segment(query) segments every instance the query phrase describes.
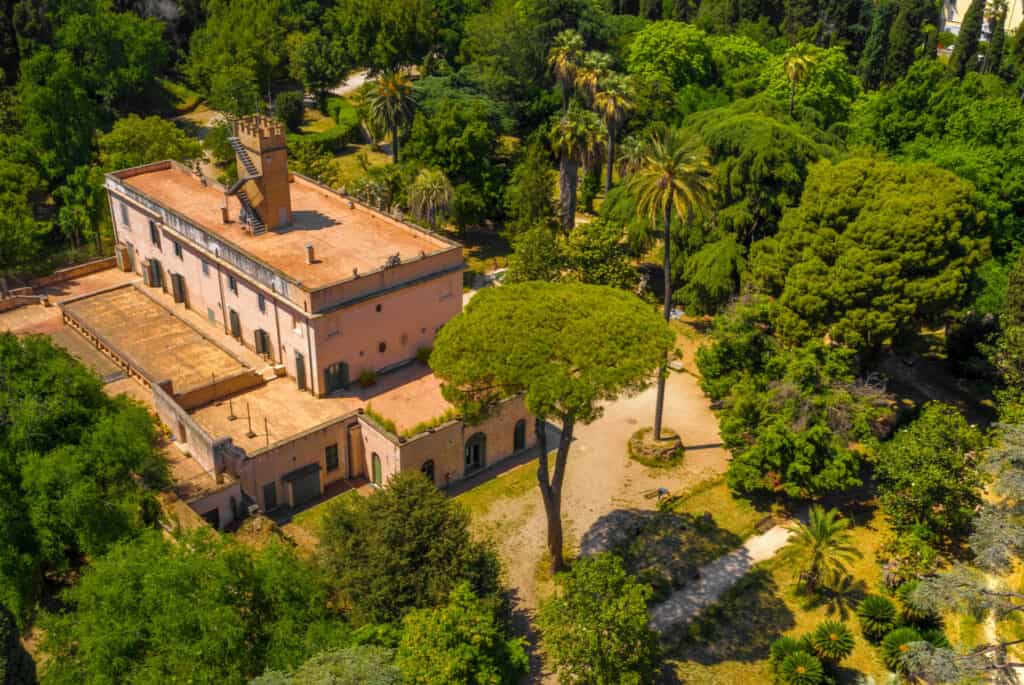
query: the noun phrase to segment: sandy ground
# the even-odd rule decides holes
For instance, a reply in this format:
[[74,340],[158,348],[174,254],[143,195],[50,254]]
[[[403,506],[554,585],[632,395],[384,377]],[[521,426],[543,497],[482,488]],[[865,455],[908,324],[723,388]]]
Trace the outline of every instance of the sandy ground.
[[[655,509],[658,487],[674,492],[686,490],[700,482],[724,473],[728,463],[728,454],[720,445],[717,420],[695,377],[689,373],[670,373],[666,391],[665,424],[682,434],[686,452],[682,465],[669,469],[651,469],[629,459],[627,455],[627,441],[635,431],[653,422],[656,389],[652,386],[637,396],[620,399],[606,406],[603,416],[588,426],[578,426],[570,452],[563,492],[563,515],[566,544],[576,550],[580,540],[606,514],[619,509]],[[539,491],[532,489],[521,497],[498,499],[480,519],[492,530],[500,530],[499,548],[506,566],[508,585],[515,589],[520,609],[529,612],[536,608],[546,573],[538,573],[545,555],[546,523]],[[680,338],[687,368],[693,368],[692,356],[695,346],[691,341]]]
[[369,78],[369,72],[365,70],[349,74],[346,80],[334,88],[329,91],[333,94],[343,96],[354,92],[360,88]]

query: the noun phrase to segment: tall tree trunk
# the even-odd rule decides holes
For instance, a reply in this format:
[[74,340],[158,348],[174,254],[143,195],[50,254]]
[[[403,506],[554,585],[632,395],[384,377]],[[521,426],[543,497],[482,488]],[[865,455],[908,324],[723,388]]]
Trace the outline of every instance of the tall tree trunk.
[[[672,293],[671,284],[670,229],[672,206],[672,197],[670,193],[666,203],[664,217],[664,231],[663,235],[664,249],[664,317],[666,322],[670,321],[671,315],[671,303]],[[667,363],[667,359],[660,365],[658,380],[655,418],[653,431],[655,440],[662,440],[662,425]]]
[[393,163],[397,164],[399,161],[399,130],[397,126],[392,128],[392,155]]
[[792,118],[794,112],[796,81],[792,79],[791,84],[791,88],[789,106],[789,114]]
[[576,196],[578,173],[578,163],[567,155],[563,153],[560,163],[560,191],[561,225],[564,232],[569,233],[574,226],[576,209]]
[[615,132],[612,126],[608,126],[608,150],[606,167],[605,188],[606,197],[610,190],[612,183],[615,154]]
[[535,431],[540,451],[537,476],[547,519],[547,539],[552,575],[564,569],[563,546],[563,533],[561,517],[561,498],[568,453],[574,430],[575,416],[571,414],[562,417],[562,427],[555,459],[554,473],[549,475],[546,423],[541,417],[535,418]]

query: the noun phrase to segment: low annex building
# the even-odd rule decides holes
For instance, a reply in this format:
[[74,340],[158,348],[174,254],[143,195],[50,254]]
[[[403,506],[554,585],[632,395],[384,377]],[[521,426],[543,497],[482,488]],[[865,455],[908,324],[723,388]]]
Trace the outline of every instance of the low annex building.
[[238,121],[233,139],[240,179],[228,188],[177,162],[163,161],[106,175],[119,269],[139,274],[140,281],[63,302],[63,319],[152,390],[155,409],[181,449],[224,485],[189,503],[218,527],[230,525],[248,505],[267,511],[283,506],[298,506],[366,479],[379,485],[399,471],[420,470],[440,487],[533,446],[529,417],[520,398],[509,398],[495,415],[476,426],[466,426],[440,394],[440,383],[418,358],[444,323],[461,311],[463,258],[460,244],[367,207],[319,183],[288,171],[284,131],[279,123],[259,115]]

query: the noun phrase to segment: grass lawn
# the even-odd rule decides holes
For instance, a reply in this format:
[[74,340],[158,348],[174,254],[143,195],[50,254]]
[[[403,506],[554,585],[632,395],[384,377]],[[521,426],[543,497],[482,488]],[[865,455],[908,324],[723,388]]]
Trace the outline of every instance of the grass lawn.
[[723,477],[702,482],[671,506],[674,511],[699,516],[706,512],[711,512],[716,526],[743,540],[754,534],[757,524],[766,516],[766,512],[758,511],[752,503],[745,499],[734,497]]
[[329,509],[334,503],[345,498],[360,496],[357,490],[353,489],[344,492],[323,502],[317,504],[295,515],[291,522],[302,527],[311,534],[319,537],[321,524]]
[[314,108],[306,108],[303,125],[300,129],[302,133],[319,133],[330,129],[335,126],[335,121]]
[[770,644],[781,635],[800,636],[810,631],[826,618],[837,617],[846,620],[857,637],[854,653],[841,664],[840,683],[855,683],[859,674],[871,675],[880,681],[886,670],[874,647],[861,637],[859,622],[852,609],[864,595],[876,591],[881,576],[874,555],[882,541],[886,526],[881,514],[867,507],[851,513],[856,523],[852,529],[854,545],[864,556],[850,565],[851,579],[845,590],[824,601],[809,602],[794,591],[801,564],[785,549],[773,559],[758,565],[726,594],[721,601],[688,626],[666,636],[672,643],[665,653],[675,667],[680,680],[688,684],[765,683],[772,681],[767,658]]
[[374,166],[392,163],[389,155],[372,149],[371,145],[350,145],[345,147],[345,152],[335,158],[333,162],[337,173],[337,186],[347,185],[365,174],[359,162],[359,153],[365,153],[369,166]]
[[467,269],[464,273],[464,283],[465,287],[471,287],[476,276],[484,274],[507,266],[507,258],[512,252],[512,246],[505,238],[496,231],[467,231],[462,236],[453,234],[451,237],[464,245],[464,257],[466,261]]
[[467,508],[474,517],[485,516],[493,504],[502,499],[519,497],[537,487],[537,469],[536,460],[532,460],[509,470],[505,473],[490,479],[458,495],[455,500]]

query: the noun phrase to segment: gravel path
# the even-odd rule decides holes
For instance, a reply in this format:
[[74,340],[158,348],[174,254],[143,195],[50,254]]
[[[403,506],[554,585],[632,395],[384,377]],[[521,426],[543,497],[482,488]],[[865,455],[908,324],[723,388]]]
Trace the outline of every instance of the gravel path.
[[752,569],[753,565],[771,558],[788,543],[790,532],[785,526],[777,525],[766,532],[751,538],[740,548],[702,567],[700,571],[700,580],[695,584],[675,592],[667,600],[651,609],[651,628],[662,632],[675,625],[687,623],[705,609],[717,602],[721,595]]

